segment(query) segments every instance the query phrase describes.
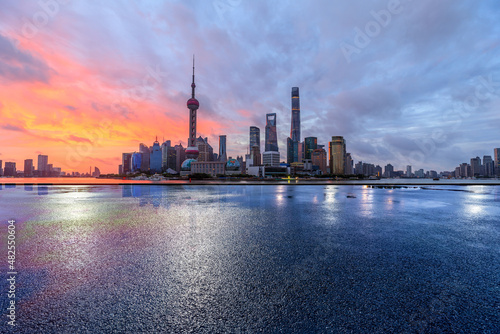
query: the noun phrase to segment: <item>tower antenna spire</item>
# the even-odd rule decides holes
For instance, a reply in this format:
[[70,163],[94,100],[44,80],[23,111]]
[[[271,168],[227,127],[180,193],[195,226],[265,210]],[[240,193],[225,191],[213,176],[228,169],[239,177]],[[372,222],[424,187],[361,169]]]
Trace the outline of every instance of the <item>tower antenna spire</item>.
[[192,86],[192,98],[195,98],[195,86],[196,88],[195,81],[195,56],[193,53],[193,70],[192,83],[191,88]]

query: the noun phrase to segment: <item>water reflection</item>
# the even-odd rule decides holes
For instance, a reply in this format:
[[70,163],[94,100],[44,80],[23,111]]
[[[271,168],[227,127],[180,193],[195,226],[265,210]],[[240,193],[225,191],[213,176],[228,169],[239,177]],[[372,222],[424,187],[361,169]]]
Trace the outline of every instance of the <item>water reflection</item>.
[[[37,294],[23,299],[26,332],[40,332],[39,324],[52,324],[44,332],[74,332],[86,325],[89,332],[123,332],[126,321],[130,332],[236,332],[238,327],[247,332],[280,329],[285,332],[345,332],[347,328],[335,324],[349,322],[363,332],[410,332],[419,330],[419,326],[409,327],[406,321],[437,301],[447,305],[440,308],[435,332],[448,332],[450,328],[440,324],[440,319],[483,319],[474,327],[490,329],[490,320],[497,314],[494,286],[498,279],[498,206],[491,198],[498,198],[498,192],[479,195],[461,191],[411,191],[335,186],[191,186],[126,185],[122,186],[40,186],[35,190],[26,186],[1,193],[0,214],[25,211],[27,224],[19,224],[20,260],[23,266],[22,287],[44,287]],[[463,211],[481,215],[480,219],[470,219]],[[452,301],[441,300],[442,296],[455,296]],[[47,272],[46,276],[30,274],[36,271]],[[477,298],[474,307],[470,307],[470,298]],[[351,193],[357,197],[346,198]]]
[[43,186],[39,185],[38,188],[38,195],[48,195],[48,186]]
[[139,199],[139,205],[144,206],[150,204],[154,207],[160,207],[160,205],[168,207],[168,201],[166,200],[168,193],[168,187],[157,185],[122,185],[122,198],[131,197]]

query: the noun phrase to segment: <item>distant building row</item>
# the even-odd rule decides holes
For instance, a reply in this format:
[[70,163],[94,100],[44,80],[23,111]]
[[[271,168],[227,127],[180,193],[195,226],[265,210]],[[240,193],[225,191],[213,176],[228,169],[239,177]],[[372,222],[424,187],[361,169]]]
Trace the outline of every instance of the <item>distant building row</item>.
[[[5,162],[5,166],[3,168],[3,163],[0,159],[0,176],[7,176],[38,177],[53,177],[66,176],[66,173],[62,171],[60,167],[55,167],[51,164],[48,163],[48,156],[40,154],[37,161],[37,170],[33,163],[33,159],[24,159],[24,167],[23,171],[17,170],[16,162]],[[99,170],[96,166],[94,172],[91,172],[87,175],[97,177],[101,174]],[[81,174],[73,172],[72,176],[79,176]]]

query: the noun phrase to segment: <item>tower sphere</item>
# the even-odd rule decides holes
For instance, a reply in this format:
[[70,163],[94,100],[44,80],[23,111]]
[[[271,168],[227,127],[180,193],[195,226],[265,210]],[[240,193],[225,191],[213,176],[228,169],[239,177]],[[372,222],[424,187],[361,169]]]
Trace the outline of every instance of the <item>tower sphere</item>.
[[198,109],[199,107],[199,101],[195,98],[190,98],[187,102],[187,107],[190,109],[195,109],[193,108]]

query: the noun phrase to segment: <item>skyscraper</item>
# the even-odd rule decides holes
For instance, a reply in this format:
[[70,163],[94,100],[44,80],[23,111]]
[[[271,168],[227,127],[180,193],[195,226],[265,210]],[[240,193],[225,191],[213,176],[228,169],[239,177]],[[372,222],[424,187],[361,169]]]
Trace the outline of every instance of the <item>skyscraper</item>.
[[131,172],[135,173],[140,171],[142,166],[142,161],[143,155],[144,154],[135,152],[135,153],[132,154],[132,165]]
[[131,172],[132,168],[132,153],[122,153],[122,167],[121,171],[123,175],[125,175]]
[[47,174],[48,156],[39,154],[37,163],[38,176],[47,176]]
[[189,129],[190,129],[189,133],[188,146],[185,151],[187,159],[195,159],[198,157],[199,153],[196,143],[196,135],[197,115],[197,111],[199,107],[199,101],[195,97],[195,66],[194,55],[193,57],[193,71],[191,89],[192,87],[192,94],[191,98],[187,102],[187,106],[190,111],[189,124]]
[[250,128],[249,147],[249,151],[251,151],[253,146],[259,146],[259,151],[260,149],[260,130],[259,128],[255,126],[251,126]]
[[322,148],[318,148],[313,151],[311,157],[313,168],[315,167],[313,166],[318,166],[319,170],[321,170],[322,174],[326,174],[327,172],[326,159],[326,151]]
[[277,139],[276,118],[276,113],[268,113],[270,114],[266,114],[266,134],[265,151],[274,151],[279,152]]
[[142,155],[141,164],[141,170],[142,172],[146,172],[149,171],[150,163],[150,152],[149,147],[142,143],[139,146],[139,151]]
[[406,168],[406,174],[405,174],[407,178],[410,178],[412,175],[412,167],[411,165],[407,165]]
[[488,177],[490,177],[494,175],[494,166],[493,161],[491,156],[485,156],[487,155],[483,156],[484,175]]
[[2,159],[1,161],[0,159],[0,176],[3,176]]
[[175,171],[180,172],[181,168],[182,162],[186,160],[185,154],[185,150],[181,143],[180,144],[174,146],[176,157],[175,161],[176,161],[175,167]]
[[329,151],[330,169],[330,173],[334,175],[345,175],[345,166],[346,144],[344,138],[341,136],[332,136],[332,140],[329,144]]
[[150,168],[151,172],[156,173],[161,173],[162,171],[162,153],[161,148],[159,143],[156,139],[155,141],[150,154]]
[[227,162],[226,141],[226,135],[220,135],[219,138],[219,161]]
[[494,169],[495,175],[500,176],[500,148],[495,148],[494,151],[494,165],[495,171]]
[[32,169],[33,171],[33,159],[26,159],[24,162],[24,176],[27,177],[33,176]]
[[311,159],[312,153],[314,150],[318,148],[317,145],[317,137],[306,137],[304,141],[304,159]]
[[203,138],[200,135],[196,140],[196,146],[198,150],[199,154],[197,160],[198,162],[202,162],[213,161],[213,150],[212,146],[208,143],[208,139],[207,137]]
[[350,153],[346,153],[345,156],[345,161],[344,174],[347,175],[352,175],[354,174],[354,170],[353,161]]
[[162,170],[165,171],[169,168],[168,165],[168,155],[170,150],[174,150],[173,149],[171,146],[171,142],[170,140],[166,140],[161,144],[162,158]]
[[167,171],[169,169],[176,170],[176,153],[175,148],[171,146],[171,142],[170,140],[166,140],[161,146],[162,154],[162,169],[163,171]]
[[292,103],[291,126],[291,131],[290,138],[294,141],[299,142],[301,141],[300,126],[300,107],[299,92],[299,88],[297,87],[292,87],[292,94],[291,92],[292,99]]
[[297,87],[292,87],[291,100],[292,107],[291,118],[291,126],[290,137],[287,138],[287,163],[300,162],[302,157],[299,153],[300,144],[300,111],[299,88]]
[[5,162],[4,175],[5,176],[17,176],[16,162]]
[[471,176],[474,177],[479,176],[483,174],[481,170],[481,159],[478,157],[474,158],[471,158],[470,162],[471,170]]
[[251,150],[250,153],[251,164],[248,165],[251,166],[258,166],[262,164],[262,156],[260,152],[260,146],[256,145],[254,145]]
[[385,167],[385,170],[383,176],[388,178],[392,178],[394,173],[394,168],[391,164],[387,164]]

